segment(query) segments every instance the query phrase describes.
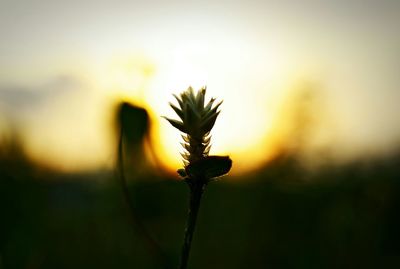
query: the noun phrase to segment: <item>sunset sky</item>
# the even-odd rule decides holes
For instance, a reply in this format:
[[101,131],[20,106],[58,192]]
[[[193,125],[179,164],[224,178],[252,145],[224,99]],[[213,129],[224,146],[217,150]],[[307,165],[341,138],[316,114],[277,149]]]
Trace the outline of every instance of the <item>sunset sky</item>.
[[[399,148],[400,136],[400,74],[400,1],[394,0],[285,1],[51,1],[22,1],[2,0],[0,6],[0,140],[18,134],[31,157],[59,169],[70,171],[111,167],[115,146],[111,125],[114,105],[120,100],[128,100],[149,110],[154,126],[151,136],[161,162],[170,169],[180,168],[180,134],[159,116],[174,116],[167,103],[173,100],[172,93],[179,93],[190,85],[197,89],[207,84],[207,95],[224,101],[221,114],[213,130],[211,154],[230,154],[235,163],[233,173],[242,173],[253,169],[264,163],[296,139],[298,108],[311,117],[310,130],[304,143],[307,151],[312,155],[323,150],[340,162],[367,155],[385,154]],[[303,93],[309,94],[304,108],[299,97]]]

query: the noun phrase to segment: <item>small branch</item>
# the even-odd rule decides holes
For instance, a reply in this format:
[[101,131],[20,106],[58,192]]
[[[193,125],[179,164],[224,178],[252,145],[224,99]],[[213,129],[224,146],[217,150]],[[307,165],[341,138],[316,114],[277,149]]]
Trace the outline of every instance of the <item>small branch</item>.
[[201,199],[205,185],[202,181],[198,180],[193,180],[192,183],[189,183],[190,191],[190,196],[188,216],[182,248],[180,264],[179,269],[186,269],[187,267],[193,236],[196,224],[197,217],[200,205]]

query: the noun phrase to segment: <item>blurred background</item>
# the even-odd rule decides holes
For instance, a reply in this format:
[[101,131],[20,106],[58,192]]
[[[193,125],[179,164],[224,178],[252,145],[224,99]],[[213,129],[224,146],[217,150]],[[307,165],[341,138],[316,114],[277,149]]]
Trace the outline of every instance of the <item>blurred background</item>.
[[[99,1],[1,0],[0,5],[0,179],[0,268],[176,268],[187,214],[188,190],[175,171],[182,166],[180,136],[161,116],[175,117],[167,102],[175,102],[173,97],[191,85],[196,89],[207,86],[207,96],[223,100],[222,111],[212,132],[211,154],[228,155],[234,160],[231,174],[207,188],[201,208],[191,254],[190,268],[395,268],[400,266],[400,123],[398,117],[400,113],[400,65],[400,2],[388,0],[288,1]],[[120,178],[123,169],[130,199],[126,200]],[[122,152],[117,153],[120,138],[123,142]]]

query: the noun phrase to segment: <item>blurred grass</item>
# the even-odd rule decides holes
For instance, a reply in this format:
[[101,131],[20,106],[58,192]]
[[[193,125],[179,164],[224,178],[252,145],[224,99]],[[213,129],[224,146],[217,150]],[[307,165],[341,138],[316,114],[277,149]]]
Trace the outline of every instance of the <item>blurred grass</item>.
[[[191,256],[190,268],[394,268],[400,267],[400,208],[399,155],[387,159],[375,161],[367,165],[361,162],[348,165],[344,167],[326,168],[317,173],[310,174],[300,170],[289,161],[273,163],[244,181],[232,180],[228,177],[208,186],[201,208]],[[129,223],[127,209],[113,173],[103,173],[75,175],[64,175],[42,171],[22,159],[10,160],[3,159],[0,164],[1,258],[4,268],[160,268]],[[147,228],[175,264],[178,259],[187,210],[187,187],[183,182],[150,176],[130,181],[130,193],[138,214]]]

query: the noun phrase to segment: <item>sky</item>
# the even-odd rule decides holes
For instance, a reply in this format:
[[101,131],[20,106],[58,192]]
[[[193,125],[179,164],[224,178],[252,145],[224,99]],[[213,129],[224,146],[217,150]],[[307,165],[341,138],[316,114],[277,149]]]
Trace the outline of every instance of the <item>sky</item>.
[[[15,1],[1,0],[0,5],[0,125],[0,138],[18,134],[32,157],[59,169],[70,171],[111,167],[115,147],[114,134],[110,127],[114,105],[119,101],[128,100],[149,110],[154,126],[151,136],[161,162],[171,170],[180,165],[179,134],[161,119],[161,115],[174,116],[167,102],[173,101],[172,94],[181,92],[190,85],[197,89],[207,84],[207,95],[224,101],[222,111],[213,131],[212,154],[230,154],[234,161],[233,173],[244,173],[264,164],[284,148],[295,147],[299,140],[313,163],[320,151],[329,152],[333,160],[341,162],[367,155],[385,154],[398,149],[400,138],[399,108],[400,92],[400,37],[398,30],[400,23],[400,1],[343,0],[335,1],[197,1]],[[307,113],[309,129],[305,139],[299,137],[299,116]],[[302,93],[308,96],[303,108]]]

